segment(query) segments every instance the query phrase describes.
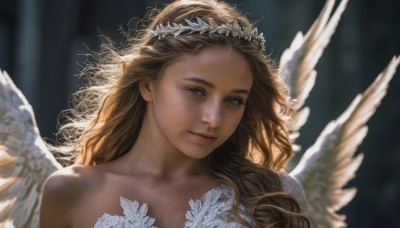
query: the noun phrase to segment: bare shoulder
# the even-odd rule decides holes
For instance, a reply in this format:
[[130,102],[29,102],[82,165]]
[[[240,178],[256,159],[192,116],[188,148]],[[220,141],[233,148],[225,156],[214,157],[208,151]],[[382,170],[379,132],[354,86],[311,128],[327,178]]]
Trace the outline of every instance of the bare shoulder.
[[72,195],[76,196],[80,191],[84,191],[85,187],[88,187],[93,179],[97,179],[96,178],[98,174],[93,167],[89,166],[79,166],[75,165],[60,170],[52,174],[47,180],[44,186],[44,193],[48,193],[52,196],[56,196],[60,194],[64,196]]
[[93,167],[87,166],[70,166],[72,167],[65,168],[54,173],[48,178],[44,186],[41,208],[41,214],[40,218],[41,222],[41,227],[69,227],[73,217],[73,212],[80,202],[90,190],[98,177],[98,174]]

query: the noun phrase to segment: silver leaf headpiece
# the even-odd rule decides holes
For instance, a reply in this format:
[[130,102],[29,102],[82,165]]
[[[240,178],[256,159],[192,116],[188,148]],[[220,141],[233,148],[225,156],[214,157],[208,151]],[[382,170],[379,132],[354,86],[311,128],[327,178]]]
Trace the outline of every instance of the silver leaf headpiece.
[[229,36],[240,39],[244,39],[252,42],[256,44],[261,50],[265,50],[265,40],[262,33],[258,34],[257,28],[252,29],[247,27],[241,27],[236,20],[233,24],[225,24],[219,25],[211,18],[209,18],[207,23],[200,18],[196,17],[197,23],[190,21],[186,19],[187,25],[172,23],[172,26],[168,21],[167,25],[157,25],[155,30],[148,30],[154,37],[158,37],[159,39],[164,38],[169,35],[173,35],[175,38],[185,31],[189,31],[188,34],[191,34],[195,32],[199,32],[201,34],[206,32],[211,33],[218,33],[222,35]]

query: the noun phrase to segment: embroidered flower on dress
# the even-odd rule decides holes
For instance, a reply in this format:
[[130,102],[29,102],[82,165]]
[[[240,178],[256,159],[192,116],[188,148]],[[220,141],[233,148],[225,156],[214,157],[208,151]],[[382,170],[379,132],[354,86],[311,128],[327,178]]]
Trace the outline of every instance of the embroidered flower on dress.
[[131,201],[125,198],[120,197],[120,202],[122,209],[123,207],[123,212],[125,216],[112,216],[108,214],[104,214],[101,218],[100,217],[94,227],[97,228],[129,228],[133,227],[138,228],[156,228],[154,225],[155,219],[147,215],[148,207],[146,203],[141,205],[136,201]]
[[213,189],[204,195],[201,200],[190,200],[189,203],[191,210],[186,213],[186,219],[185,228],[190,228],[194,227],[199,228],[212,227],[216,227],[221,225],[227,221],[222,220],[222,215],[229,213],[232,207],[233,198],[221,202],[221,196],[223,193],[224,187],[225,186],[221,186],[221,187]]
[[[186,214],[185,228],[236,228],[243,228],[244,225],[234,222],[228,221],[230,217],[234,198],[233,195],[233,190],[226,185],[221,185],[220,187],[212,189],[205,193],[201,199],[193,200],[189,201],[190,210]],[[148,211],[148,207],[145,203],[141,205],[136,201],[131,201],[122,197],[120,199],[123,210],[124,216],[112,216],[108,214],[104,214],[95,224],[95,228],[156,228],[154,225],[155,219],[147,215]],[[251,218],[248,214],[244,206],[240,204],[239,207],[239,215],[251,224],[254,224]]]

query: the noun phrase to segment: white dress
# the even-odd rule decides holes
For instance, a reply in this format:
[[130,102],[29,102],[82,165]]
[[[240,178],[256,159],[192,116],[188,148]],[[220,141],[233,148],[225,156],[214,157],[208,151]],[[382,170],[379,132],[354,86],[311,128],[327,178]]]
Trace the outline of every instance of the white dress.
[[[234,198],[234,193],[232,189],[226,185],[223,184],[206,192],[201,199],[191,200],[189,202],[190,209],[186,213],[186,221],[184,227],[187,228],[212,228],[217,227],[242,228],[244,225],[231,221],[229,221],[230,211],[232,207]],[[141,205],[136,201],[132,201],[126,198],[120,197],[120,203],[124,214],[123,216],[104,214],[99,218],[94,227],[99,228],[154,228],[155,219],[148,215],[148,207],[146,203]],[[284,191],[285,191],[294,196],[298,201],[303,210],[306,208],[306,203],[303,191],[299,183],[292,178],[285,174],[286,175],[280,175]],[[243,205],[239,205],[239,215],[251,224],[255,223]]]

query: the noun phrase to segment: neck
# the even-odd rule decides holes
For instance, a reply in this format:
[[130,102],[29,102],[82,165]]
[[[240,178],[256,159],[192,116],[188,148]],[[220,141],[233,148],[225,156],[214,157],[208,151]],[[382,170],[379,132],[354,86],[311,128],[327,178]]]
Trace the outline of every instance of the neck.
[[152,132],[148,122],[145,117],[141,130],[135,143],[128,153],[123,158],[127,163],[132,171],[138,172],[160,178],[172,178],[182,176],[189,176],[199,174],[201,160],[188,157],[165,141],[165,138],[161,137],[159,132]]

